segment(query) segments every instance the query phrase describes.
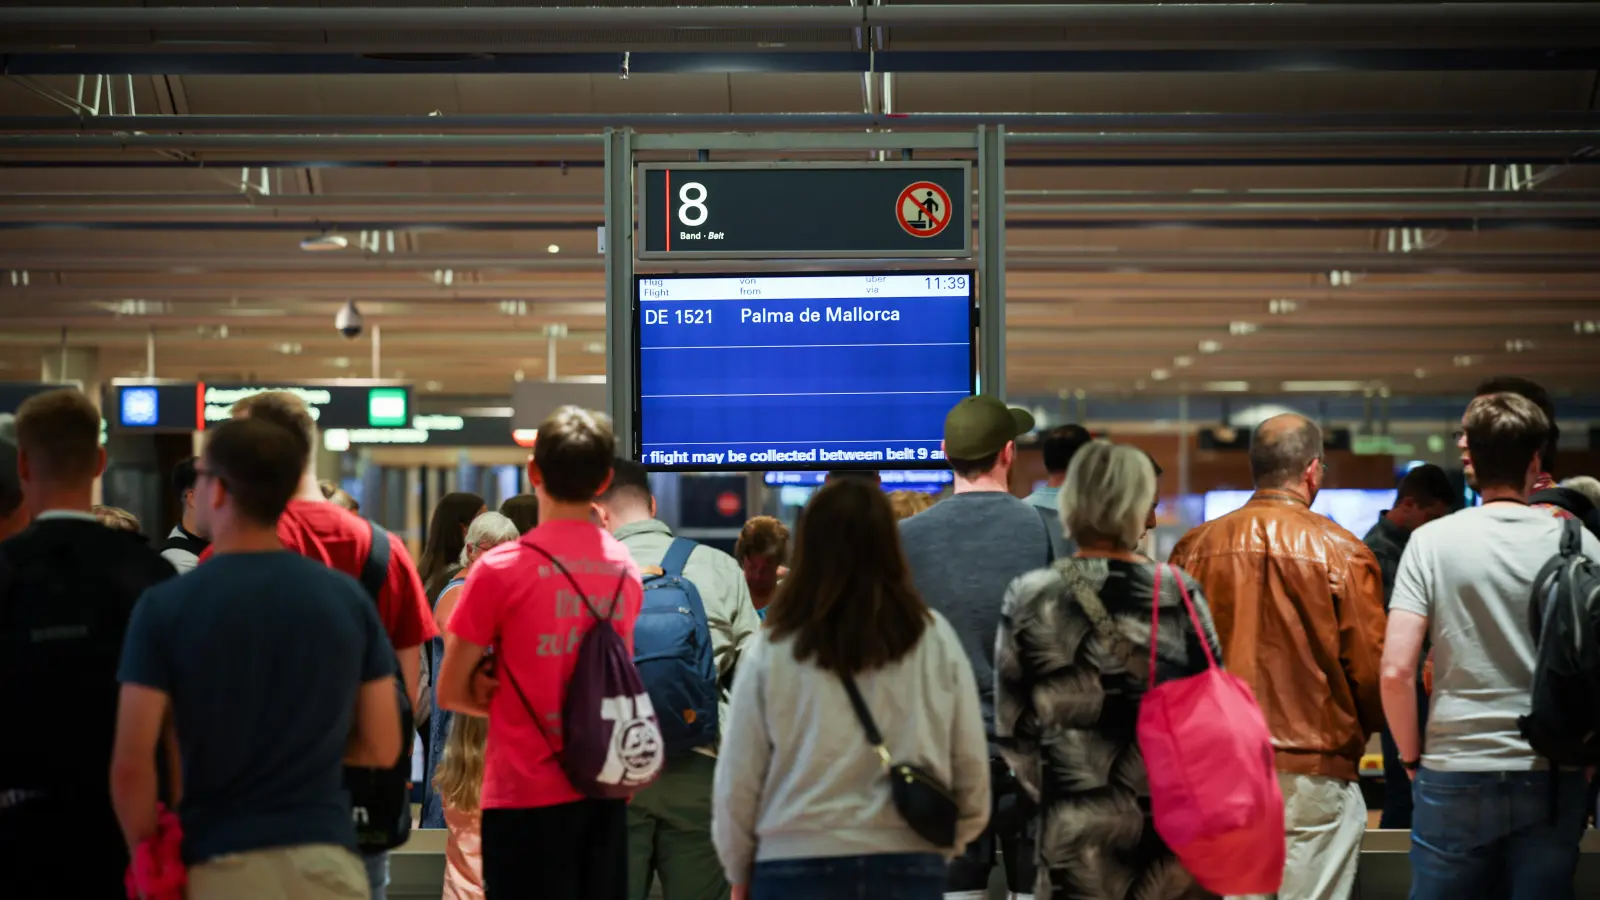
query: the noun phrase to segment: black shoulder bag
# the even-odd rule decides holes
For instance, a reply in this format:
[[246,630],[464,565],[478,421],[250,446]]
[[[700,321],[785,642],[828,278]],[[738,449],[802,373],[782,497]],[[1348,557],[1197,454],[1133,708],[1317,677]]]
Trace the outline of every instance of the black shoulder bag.
[[955,843],[959,809],[948,788],[918,766],[908,763],[894,762],[853,678],[847,674],[841,674],[841,679],[869,742],[880,758],[890,781],[893,802],[900,814],[918,835],[938,847],[951,848]]
[[[344,767],[345,785],[351,797],[352,821],[361,853],[370,855],[399,847],[408,840],[411,828],[411,813],[409,800],[411,767],[410,739],[414,736],[411,706],[397,660],[395,682],[401,720],[402,752],[395,765],[389,768]],[[389,532],[372,522],[371,546],[359,580],[376,605],[387,579],[390,559]]]

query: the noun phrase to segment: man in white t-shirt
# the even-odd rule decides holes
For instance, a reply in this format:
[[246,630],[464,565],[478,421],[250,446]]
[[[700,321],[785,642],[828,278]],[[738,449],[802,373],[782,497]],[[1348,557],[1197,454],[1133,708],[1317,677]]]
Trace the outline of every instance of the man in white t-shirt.
[[[1396,576],[1383,659],[1382,689],[1386,716],[1403,764],[1415,783],[1412,840],[1412,900],[1472,900],[1476,898],[1567,900],[1573,896],[1579,841],[1586,818],[1584,772],[1551,770],[1522,737],[1516,721],[1530,711],[1536,645],[1527,623],[1531,589],[1538,570],[1558,552],[1563,520],[1526,502],[1539,476],[1551,422],[1535,404],[1516,394],[1498,393],[1474,398],[1463,419],[1466,447],[1484,504],[1423,525],[1412,534]],[[1419,733],[1414,679],[1425,638],[1434,650],[1434,685],[1425,745]],[[1600,560],[1600,541],[1585,532],[1583,552]]]

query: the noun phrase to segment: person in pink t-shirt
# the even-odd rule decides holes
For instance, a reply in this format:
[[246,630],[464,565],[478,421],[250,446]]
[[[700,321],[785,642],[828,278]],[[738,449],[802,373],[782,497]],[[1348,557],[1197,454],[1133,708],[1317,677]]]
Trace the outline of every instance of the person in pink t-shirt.
[[[554,557],[575,577],[590,604],[609,618],[631,653],[634,627],[643,599],[639,572],[625,546],[591,521],[591,502],[611,481],[614,438],[607,416],[571,406],[558,409],[540,425],[527,473],[539,499],[540,524],[520,540],[493,549],[475,564],[445,631],[445,652],[435,693],[442,708],[490,719],[482,797],[483,882],[489,897],[538,897],[550,900],[625,900],[627,889],[626,803],[585,798],[569,782],[560,766],[561,712],[579,646],[595,619],[546,556]],[[512,674],[543,723],[535,723],[516,690],[498,691],[498,679],[485,676],[478,665],[491,653],[497,675]]]

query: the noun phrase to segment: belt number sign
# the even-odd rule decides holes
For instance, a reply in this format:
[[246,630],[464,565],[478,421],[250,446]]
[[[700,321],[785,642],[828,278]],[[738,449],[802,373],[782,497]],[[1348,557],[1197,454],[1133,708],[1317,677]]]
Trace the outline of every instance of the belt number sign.
[[918,181],[905,188],[900,194],[896,206],[896,215],[899,223],[906,232],[916,237],[927,238],[940,234],[950,222],[952,205],[949,196],[943,188],[929,181]]

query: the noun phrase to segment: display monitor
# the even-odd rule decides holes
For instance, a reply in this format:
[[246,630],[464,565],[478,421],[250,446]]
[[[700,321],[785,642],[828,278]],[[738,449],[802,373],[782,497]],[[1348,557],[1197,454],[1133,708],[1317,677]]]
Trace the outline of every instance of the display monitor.
[[678,276],[642,276],[636,280],[636,361],[635,452],[645,467],[656,470],[748,470],[944,468],[940,449],[945,413],[975,388],[973,273],[969,271]]
[[[1319,491],[1311,506],[1312,511],[1325,515],[1359,538],[1364,537],[1385,510],[1392,508],[1397,494],[1395,489],[1326,489]],[[1204,496],[1204,519],[1209,521],[1242,507],[1254,493],[1247,490],[1208,491]]]

